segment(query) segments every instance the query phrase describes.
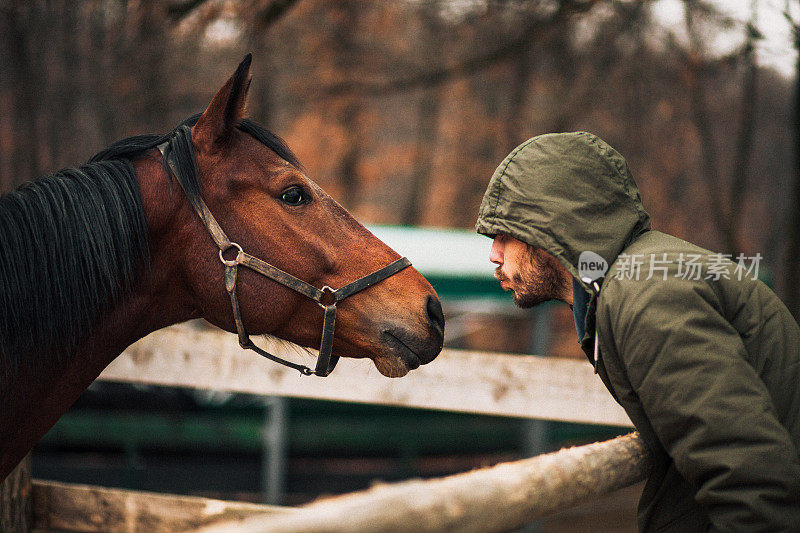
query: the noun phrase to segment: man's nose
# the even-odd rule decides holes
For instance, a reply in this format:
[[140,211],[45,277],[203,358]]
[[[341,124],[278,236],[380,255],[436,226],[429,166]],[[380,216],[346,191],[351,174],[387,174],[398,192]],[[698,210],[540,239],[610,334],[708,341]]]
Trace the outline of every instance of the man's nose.
[[499,241],[495,238],[493,241],[489,257],[490,262],[500,265],[504,264],[503,263],[503,251],[502,246]]

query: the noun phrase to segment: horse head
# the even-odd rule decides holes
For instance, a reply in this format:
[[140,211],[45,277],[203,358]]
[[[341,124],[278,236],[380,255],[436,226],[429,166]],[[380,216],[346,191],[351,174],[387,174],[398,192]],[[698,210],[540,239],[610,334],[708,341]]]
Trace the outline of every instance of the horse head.
[[[171,234],[169,250],[172,260],[181,263],[181,275],[191,299],[193,313],[228,331],[250,334],[267,334],[307,347],[321,347],[325,305],[335,303],[330,293],[399,260],[399,255],[378,239],[308,177],[295,157],[279,138],[243,118],[250,79],[250,59],[248,55],[187,133],[196,171],[196,183],[188,185],[187,195],[200,197],[215,221],[213,228],[203,222],[201,208],[190,209],[190,202],[183,202],[157,225],[159,234]],[[373,360],[379,372],[396,378],[434,359],[442,347],[444,325],[441,306],[433,287],[414,269],[402,268],[336,304],[332,354]],[[233,264],[243,251],[255,261],[272,266],[298,280],[311,291],[328,287],[329,294],[316,300],[251,268],[236,268],[234,308],[226,288],[226,263]],[[142,187],[144,206],[160,204],[156,198],[147,198],[147,186]],[[224,233],[223,245],[213,233]],[[173,145],[166,154],[180,148]]]

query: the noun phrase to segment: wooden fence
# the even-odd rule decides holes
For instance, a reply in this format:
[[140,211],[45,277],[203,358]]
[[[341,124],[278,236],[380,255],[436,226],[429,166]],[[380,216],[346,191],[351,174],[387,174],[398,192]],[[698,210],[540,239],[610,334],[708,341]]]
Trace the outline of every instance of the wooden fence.
[[[239,347],[235,336],[217,330],[197,329],[189,325],[179,325],[156,332],[134,344],[112,363],[99,377],[104,380],[240,392],[445,410],[449,411],[585,423],[631,426],[629,418],[604,387],[587,361],[465,351],[445,349],[434,362],[416,369],[401,379],[389,379],[379,374],[370,360],[341,359],[334,374],[326,378],[306,377],[289,368],[269,362]],[[310,364],[314,361],[307,352],[294,350],[286,343],[275,341],[267,347],[274,353]]]
[[[34,482],[34,528],[89,531],[175,531],[195,528],[224,521],[225,531],[258,531],[501,531],[524,524],[526,520],[580,501],[580,494],[599,494],[627,486],[642,478],[649,459],[636,435],[438,480],[408,482],[292,509],[211,500],[39,482]],[[156,332],[131,346],[100,375],[103,380],[423,408],[527,418],[625,426],[632,425],[622,409],[613,400],[586,361],[446,350],[432,363],[394,380],[380,376],[370,361],[343,359],[333,375],[324,379],[300,376],[296,371],[270,363],[239,348],[234,335],[184,324]],[[278,341],[267,349],[290,358],[312,360],[309,354]],[[483,505],[464,498],[478,487],[491,487],[487,493],[480,492]],[[332,522],[315,526],[308,519],[314,516],[327,516]],[[424,502],[412,497],[402,506],[403,494],[429,494]],[[554,508],[554,491],[567,492],[576,497],[560,499]],[[439,517],[420,530],[420,516]],[[388,508],[394,517],[402,507],[402,520],[384,519]],[[266,513],[283,521],[278,523],[266,522]],[[342,517],[351,515],[360,523],[342,522]],[[188,508],[188,514],[175,511]],[[361,509],[358,515],[348,510]],[[69,524],[83,524],[71,529]]]

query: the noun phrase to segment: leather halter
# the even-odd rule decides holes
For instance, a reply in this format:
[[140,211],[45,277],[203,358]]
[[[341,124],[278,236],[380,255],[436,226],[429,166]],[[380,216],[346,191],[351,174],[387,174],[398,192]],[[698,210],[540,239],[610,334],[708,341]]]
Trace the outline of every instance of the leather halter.
[[[225,268],[225,279],[226,289],[229,294],[240,346],[254,351],[268,359],[299,371],[304,375],[315,375],[324,377],[330,374],[340,358],[331,354],[332,350],[336,313],[336,304],[346,298],[371,286],[397,273],[411,265],[409,260],[403,257],[376,271],[335,290],[328,286],[319,289],[289,274],[266,262],[244,252],[240,245],[230,240],[219,225],[201,197],[189,193],[175,162],[170,153],[168,141],[157,147],[166,161],[170,170],[184,191],[191,206],[198,215],[219,249],[219,258]],[[255,345],[250,339],[245,329],[238,301],[237,290],[238,269],[240,265],[255,271],[270,279],[311,299],[324,309],[321,344],[315,369],[291,362],[269,353]],[[223,254],[232,249],[237,249],[237,256],[231,260],[226,260]]]

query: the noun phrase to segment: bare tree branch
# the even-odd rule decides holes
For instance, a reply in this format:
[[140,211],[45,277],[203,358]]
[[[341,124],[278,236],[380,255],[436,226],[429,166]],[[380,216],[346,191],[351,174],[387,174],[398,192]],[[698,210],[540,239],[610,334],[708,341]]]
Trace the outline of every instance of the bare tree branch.
[[379,96],[398,93],[417,88],[430,88],[460,77],[470,76],[498,63],[514,59],[526,50],[529,45],[537,40],[540,31],[560,22],[573,15],[589,11],[600,0],[588,0],[584,1],[566,0],[559,4],[559,8],[548,18],[531,20],[520,32],[519,36],[483,55],[466,59],[458,63],[411,75],[404,78],[377,80],[352,79],[328,85],[318,92],[320,97],[327,97],[354,94],[370,96]]
[[188,0],[181,2],[171,2],[167,4],[166,9],[167,15],[173,23],[179,22],[192,13],[196,9],[206,3],[209,0]]
[[252,24],[255,31],[262,31],[270,26],[286,14],[297,2],[297,0],[274,0],[265,7],[257,11],[254,16]]

